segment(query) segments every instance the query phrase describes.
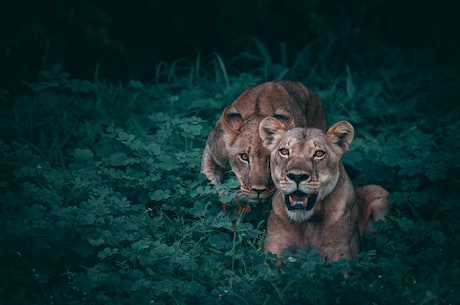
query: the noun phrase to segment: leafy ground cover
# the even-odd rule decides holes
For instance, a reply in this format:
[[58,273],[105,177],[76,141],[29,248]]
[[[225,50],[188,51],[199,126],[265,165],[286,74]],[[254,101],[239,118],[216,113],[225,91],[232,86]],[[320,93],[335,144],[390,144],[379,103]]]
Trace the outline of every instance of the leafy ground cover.
[[[2,138],[0,142],[1,258],[1,304],[352,304],[460,304],[460,264],[458,253],[460,228],[458,203],[460,164],[457,153],[460,148],[458,95],[459,79],[446,68],[433,67],[419,54],[402,55],[384,51],[379,56],[379,64],[370,56],[359,58],[334,76],[325,61],[319,61],[305,67],[288,67],[275,64],[261,45],[260,56],[253,56],[255,69],[244,72],[234,70],[215,54],[206,63],[179,61],[158,66],[156,82],[144,83],[133,80],[123,85],[74,79],[57,65],[50,71],[43,71],[40,81],[27,84],[28,91],[14,95],[0,89]],[[381,227],[383,234],[367,237],[359,260],[351,261],[351,270],[344,275],[345,262],[326,264],[309,250],[285,256],[285,265],[279,272],[259,249],[264,233],[265,219],[252,213],[237,215],[221,210],[221,204],[231,202],[231,196],[221,198],[199,173],[200,158],[205,139],[224,106],[228,104],[246,88],[268,80],[291,77],[299,79],[319,93],[323,99],[329,122],[346,119],[354,125],[357,136],[344,160],[352,170],[355,186],[371,183],[381,184],[391,192],[392,215]],[[223,187],[235,187],[235,179],[230,179]]]

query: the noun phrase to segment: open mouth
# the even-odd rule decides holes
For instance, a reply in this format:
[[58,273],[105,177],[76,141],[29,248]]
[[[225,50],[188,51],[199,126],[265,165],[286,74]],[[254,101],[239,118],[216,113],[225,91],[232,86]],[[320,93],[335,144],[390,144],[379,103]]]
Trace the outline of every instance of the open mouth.
[[290,194],[286,195],[285,196],[285,203],[289,211],[290,210],[303,210],[307,211],[311,210],[314,206],[317,200],[317,193],[307,194],[300,191],[296,191]]

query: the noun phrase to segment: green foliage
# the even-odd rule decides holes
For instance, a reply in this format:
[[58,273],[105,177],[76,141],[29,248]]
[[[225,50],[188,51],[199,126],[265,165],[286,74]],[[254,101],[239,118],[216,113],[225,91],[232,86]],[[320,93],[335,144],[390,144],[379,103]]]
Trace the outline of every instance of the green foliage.
[[[228,75],[221,58],[215,56],[217,70],[203,71],[198,61],[186,74],[169,67],[169,76],[153,85],[132,81],[122,87],[106,83],[74,80],[58,66],[42,75],[42,82],[29,84],[30,93],[13,97],[1,114],[3,138],[0,142],[1,233],[2,303],[15,304],[154,304],[389,304],[404,303],[427,304],[455,304],[460,302],[457,290],[460,267],[457,252],[460,230],[457,203],[460,173],[458,108],[438,106],[448,94],[444,83],[458,84],[458,79],[440,77],[433,85],[433,76],[416,65],[400,70],[397,64],[373,71],[345,67],[341,76],[332,78],[306,71],[303,81],[322,95],[330,123],[347,118],[356,128],[356,137],[344,161],[356,170],[355,185],[378,183],[389,189],[392,214],[388,222],[378,224],[383,234],[367,237],[359,260],[329,264],[322,261],[314,250],[299,251],[296,255],[286,253],[281,271],[276,269],[273,257],[262,254],[260,248],[264,235],[264,216],[249,214],[233,214],[232,210],[221,211],[221,203],[231,203],[234,194],[218,197],[220,190],[209,186],[198,170],[205,139],[221,110],[246,88],[278,73],[279,69],[270,70],[272,60],[263,45],[256,41],[264,60],[263,68],[246,74]],[[221,188],[236,188],[235,179],[230,179]],[[410,72],[416,79],[406,77]]]

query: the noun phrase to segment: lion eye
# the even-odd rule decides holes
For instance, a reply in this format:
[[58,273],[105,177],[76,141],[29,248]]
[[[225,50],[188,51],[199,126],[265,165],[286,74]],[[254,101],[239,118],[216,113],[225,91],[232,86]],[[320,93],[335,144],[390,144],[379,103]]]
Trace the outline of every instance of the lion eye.
[[323,151],[319,150],[315,152],[313,156],[316,159],[321,159],[325,157],[326,153]]
[[289,150],[286,148],[280,148],[279,150],[279,154],[283,157],[288,157],[289,155]]
[[245,162],[249,162],[249,155],[246,153],[243,153],[239,154],[239,157],[241,161]]

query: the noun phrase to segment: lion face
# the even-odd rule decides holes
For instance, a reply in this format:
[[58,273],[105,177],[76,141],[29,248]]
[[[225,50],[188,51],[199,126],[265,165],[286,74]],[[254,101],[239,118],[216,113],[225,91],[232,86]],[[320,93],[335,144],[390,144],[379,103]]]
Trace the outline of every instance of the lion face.
[[230,133],[225,136],[225,141],[226,147],[229,153],[229,159],[230,165],[240,183],[240,190],[248,199],[255,200],[267,200],[273,195],[275,188],[270,176],[270,153],[263,145],[257,131],[258,126],[261,119],[246,122],[238,134],[234,134]]
[[271,176],[276,187],[282,194],[285,204],[288,217],[295,221],[307,221],[313,214],[316,203],[326,198],[336,187],[339,177],[340,161],[352,140],[354,132],[352,125],[345,121],[338,122],[326,132],[315,128],[295,128],[288,131],[284,124],[275,118],[267,118],[260,122],[259,132],[265,146],[271,153]]

